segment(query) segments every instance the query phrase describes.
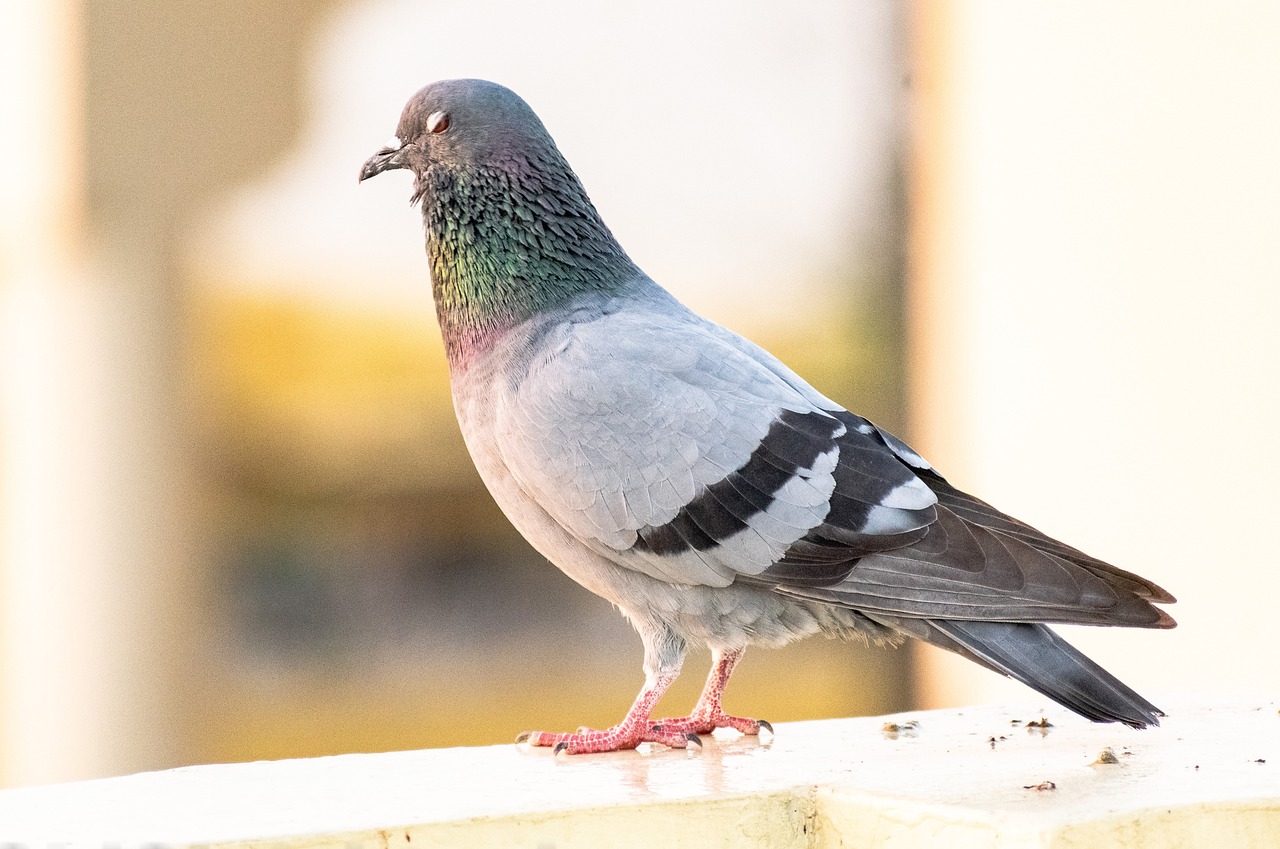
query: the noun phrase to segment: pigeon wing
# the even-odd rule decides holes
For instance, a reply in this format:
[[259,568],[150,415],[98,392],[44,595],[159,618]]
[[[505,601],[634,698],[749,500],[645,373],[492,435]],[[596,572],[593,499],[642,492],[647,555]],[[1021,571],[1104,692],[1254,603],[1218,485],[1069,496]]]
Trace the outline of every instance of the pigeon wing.
[[[664,304],[665,308],[601,311],[561,322],[544,334],[539,352],[498,401],[496,436],[500,452],[515,481],[560,524],[584,544],[617,563],[671,583],[725,586],[740,578],[799,586],[828,585],[844,577],[862,554],[896,548],[921,537],[935,517],[935,495],[867,423],[828,401],[779,363],[721,328]],[[806,537],[821,529],[823,542],[806,543]]]

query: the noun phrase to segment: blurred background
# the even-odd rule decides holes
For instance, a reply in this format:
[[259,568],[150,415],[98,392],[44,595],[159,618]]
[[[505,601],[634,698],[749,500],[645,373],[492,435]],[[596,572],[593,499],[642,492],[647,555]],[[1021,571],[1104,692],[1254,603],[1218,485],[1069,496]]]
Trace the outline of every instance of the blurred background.
[[[478,75],[514,87],[538,111],[633,259],[689,305],[764,344],[834,398],[909,439],[954,482],[1081,548],[1152,578],[1180,596],[1174,633],[1069,630],[1068,637],[1145,694],[1276,698],[1280,670],[1268,651],[1280,560],[1265,542],[1276,519],[1280,424],[1280,106],[1280,8],[1269,3],[935,2],[656,2],[633,8],[560,0],[545,3],[349,0],[168,4],[156,0],[20,1],[1,6],[0,259],[0,783],[15,786],[203,762],[504,742],[523,729],[608,725],[620,718],[640,685],[640,643],[620,615],[536,556],[507,525],[476,477],[456,429],[407,174],[356,185],[357,167],[390,136],[406,98],[431,79]],[[778,721],[1040,697],[974,666],[925,649],[880,650],[816,641],[747,655],[727,705]],[[701,687],[707,656],[695,654],[663,712],[683,714]]]

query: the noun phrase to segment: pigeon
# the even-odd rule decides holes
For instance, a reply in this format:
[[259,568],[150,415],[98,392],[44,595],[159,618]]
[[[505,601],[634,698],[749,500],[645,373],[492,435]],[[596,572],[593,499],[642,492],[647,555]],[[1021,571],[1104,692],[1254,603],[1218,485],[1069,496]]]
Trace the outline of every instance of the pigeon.
[[[1176,599],[1156,584],[1070,547],[953,486],[906,442],[828,398],[761,347],[691,311],[637,267],[614,238],[536,113],[514,91],[489,81],[460,79],[432,82],[408,100],[392,140],[362,165],[359,181],[398,168],[413,174],[412,204],[421,204],[431,286],[448,362],[456,418],[478,472],[501,509],[534,548],[579,584],[614,604],[638,631],[644,647],[644,686],[622,721],[607,729],[522,733],[516,740],[570,754],[624,750],[649,742],[677,748],[703,745],[700,736],[727,727],[747,735],[773,732],[769,722],[724,713],[723,689],[748,646],[777,646],[816,635],[894,645],[915,637],[1019,681],[1088,719],[1140,728],[1158,724],[1162,711],[1055,634],[1045,622],[1172,629],[1175,620],[1157,606]],[[655,705],[678,675],[690,644],[709,647],[713,664],[704,689],[689,717],[653,718]]]

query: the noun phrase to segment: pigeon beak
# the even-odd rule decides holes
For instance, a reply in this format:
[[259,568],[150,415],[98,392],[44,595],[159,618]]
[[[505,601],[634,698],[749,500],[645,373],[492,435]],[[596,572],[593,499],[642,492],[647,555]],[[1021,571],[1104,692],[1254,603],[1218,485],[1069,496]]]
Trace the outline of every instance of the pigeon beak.
[[367,179],[388,170],[400,169],[406,167],[402,154],[404,149],[402,145],[397,144],[383,147],[374,155],[364,163],[359,174],[359,183]]

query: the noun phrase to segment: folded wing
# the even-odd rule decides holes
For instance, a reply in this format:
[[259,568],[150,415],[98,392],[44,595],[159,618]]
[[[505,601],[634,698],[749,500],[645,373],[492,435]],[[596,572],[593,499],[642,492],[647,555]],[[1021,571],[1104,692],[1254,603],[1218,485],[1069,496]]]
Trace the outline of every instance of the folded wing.
[[725,586],[735,581],[751,582],[791,596],[895,618],[1019,622],[1066,622],[1172,628],[1173,620],[1152,604],[1172,602],[1172,596],[1150,582],[1076,550],[952,487],[904,442],[828,400],[766,352],[690,314],[630,309],[587,315],[556,328],[554,355],[540,358],[498,403],[499,444],[514,478],[562,525],[586,545],[621,565],[672,583]]

